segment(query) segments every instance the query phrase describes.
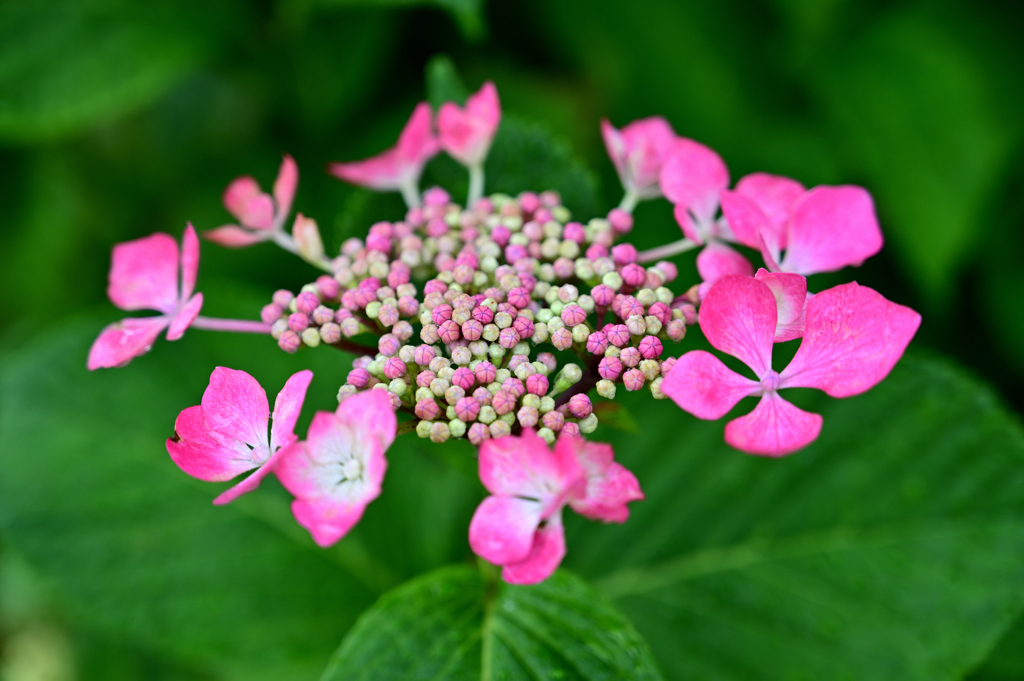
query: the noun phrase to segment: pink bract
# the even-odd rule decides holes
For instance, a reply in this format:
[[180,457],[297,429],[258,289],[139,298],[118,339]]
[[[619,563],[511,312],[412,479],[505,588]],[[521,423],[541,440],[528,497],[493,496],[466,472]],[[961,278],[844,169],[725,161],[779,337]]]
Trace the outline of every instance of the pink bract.
[[708,147],[687,138],[678,138],[675,143],[671,153],[663,166],[660,177],[661,188],[666,198],[675,204],[675,216],[686,237],[700,244],[714,238],[724,238],[728,236],[715,219],[720,203],[720,193],[728,187],[729,181],[728,169],[719,155]]
[[378,390],[370,390],[347,397],[334,412],[318,412],[314,418],[305,441],[296,442],[282,452],[275,471],[283,486],[296,497],[292,504],[292,510],[297,522],[308,530],[317,544],[326,547],[336,543],[359,521],[367,505],[379,495],[387,464],[385,452],[396,436],[397,421],[387,392]]
[[[254,473],[217,497],[213,502],[219,505],[228,503],[259,486],[260,482],[273,468],[286,447],[296,440],[294,429],[313,373],[307,370],[300,371],[290,377],[276,398],[273,415],[269,410],[266,393],[255,379],[244,371],[219,367],[214,370],[200,405],[182,410],[175,423],[175,437],[167,440],[167,450],[173,461],[187,474],[205,481],[227,481],[246,471],[256,469]],[[274,419],[268,439],[268,426],[271,415]]]
[[159,233],[116,245],[113,250],[107,295],[118,308],[131,311],[145,309],[156,310],[165,314],[155,317],[127,318],[106,327],[91,347],[87,363],[89,370],[122,366],[135,357],[145,353],[163,330],[168,329],[167,340],[178,340],[198,314],[203,300],[201,292],[193,295],[199,260],[199,243],[193,227],[189,223],[184,233],[180,253],[177,242],[169,234]]
[[871,289],[852,282],[821,292],[806,302],[804,339],[792,362],[780,374],[771,368],[772,346],[778,332],[779,304],[770,286],[757,278],[729,275],[713,285],[701,305],[699,325],[712,346],[741,360],[756,373],[756,381],[733,372],[710,353],[695,350],[680,357],[663,381],[661,389],[683,409],[702,419],[717,419],[727,414],[744,396],[761,396],[760,402],[752,413],[729,422],[725,431],[726,442],[742,451],[775,457],[793,452],[814,441],[821,429],[822,417],[803,411],[778,396],[778,390],[789,387],[814,387],[834,397],[848,397],[870,389],[887,375],[903,353],[920,324],[920,315],[907,307],[892,303]]
[[663,164],[671,153],[677,137],[670,125],[664,118],[656,116],[631,122],[620,130],[616,129],[606,120],[601,120],[601,131],[606,148],[626,192],[640,199],[653,198],[661,195],[659,180]]
[[572,435],[562,435],[551,451],[543,439],[527,427],[521,435],[485,440],[480,447],[479,472],[481,481],[491,494],[479,506],[470,524],[469,539],[472,550],[488,561],[503,566],[502,578],[509,583],[530,584],[542,581],[551,575],[564,557],[565,546],[561,515],[564,506],[569,505],[581,515],[607,522],[624,522],[628,517],[627,502],[644,498],[634,475],[613,460],[611,445],[587,442]]
[[450,102],[444,103],[440,108],[437,120],[440,146],[451,156],[467,167],[480,166],[486,158],[501,118],[501,110],[496,87],[488,80],[479,91],[468,98],[464,108]]
[[329,166],[329,171],[338,178],[351,183],[382,191],[410,191],[415,195],[419,180],[426,162],[438,153],[440,146],[438,138],[434,135],[432,119],[433,115],[431,106],[424,101],[417,105],[402,131],[396,145],[373,157],[360,161],[344,163],[334,163]]
[[273,238],[273,233],[281,231],[290,212],[298,181],[297,165],[290,155],[285,154],[272,190],[272,196],[262,192],[256,180],[249,176],[243,176],[233,181],[224,192],[223,201],[225,208],[238,220],[240,224],[229,224],[204,232],[204,237],[218,244],[229,247],[244,247]]

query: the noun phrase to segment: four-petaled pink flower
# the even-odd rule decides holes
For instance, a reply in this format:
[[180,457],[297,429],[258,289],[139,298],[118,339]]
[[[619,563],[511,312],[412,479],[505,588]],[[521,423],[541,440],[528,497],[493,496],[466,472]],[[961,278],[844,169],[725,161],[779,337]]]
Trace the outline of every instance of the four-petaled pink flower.
[[273,187],[273,197],[262,192],[256,180],[250,176],[243,176],[233,181],[224,192],[223,199],[224,207],[240,221],[238,225],[225,225],[203,233],[206,238],[226,247],[243,247],[284,235],[283,228],[291,209],[298,181],[298,168],[292,157],[285,154]]
[[426,162],[439,152],[439,142],[433,131],[432,110],[428,103],[422,102],[416,106],[401,133],[395,146],[373,157],[361,161],[330,164],[329,171],[335,176],[345,181],[380,191],[399,191],[411,206],[419,205],[418,183]]
[[716,219],[720,203],[720,195],[729,185],[729,172],[722,158],[710,148],[687,138],[678,138],[673,147],[672,152],[661,168],[660,183],[663,194],[675,204],[674,215],[685,236],[694,242],[705,246],[697,258],[697,269],[703,281],[709,284],[728,274],[754,275],[753,268],[747,259],[724,242],[737,240],[725,221]]
[[740,243],[760,250],[769,270],[807,275],[838,270],[848,266],[858,266],[881,249],[883,240],[871,196],[865,189],[855,186],[819,186],[805,191],[801,184],[788,178],[756,172],[742,179],[734,191],[721,191],[722,210],[734,235]]
[[673,150],[675,142],[678,138],[668,122],[662,117],[655,116],[634,121],[619,130],[614,127],[605,119],[601,121],[601,132],[607,150],[630,201],[653,198],[661,195],[659,180],[663,165]]
[[[109,299],[122,310],[158,310],[164,314],[156,317],[126,318],[105,328],[90,349],[87,365],[89,370],[122,366],[135,357],[147,352],[162,330],[167,329],[167,340],[179,339],[199,313],[203,300],[202,293],[193,294],[199,262],[199,243],[193,227],[189,223],[184,233],[180,253],[177,242],[169,234],[159,233],[116,245],[113,250],[108,289]],[[179,265],[181,274],[179,286]]]
[[467,167],[478,167],[482,165],[488,153],[501,118],[501,110],[496,87],[489,81],[484,83],[480,90],[468,98],[464,109],[452,102],[446,102],[440,107],[438,118],[439,141],[441,148],[454,158]]
[[397,422],[387,391],[369,390],[346,398],[334,412],[317,412],[309,429],[307,439],[293,444],[284,451],[276,467],[276,475],[282,483],[296,498],[291,505],[296,521],[308,530],[317,544],[326,548],[338,541],[360,520],[366,506],[379,495],[387,464],[384,453],[396,436]]
[[583,516],[608,522],[625,522],[629,513],[626,503],[644,498],[639,486],[631,472],[613,461],[611,445],[587,442],[572,435],[561,435],[551,452],[544,440],[528,428],[521,435],[485,440],[480,447],[479,474],[483,485],[491,493],[476,510],[469,527],[469,541],[473,551],[488,561],[503,566],[502,577],[508,583],[530,584],[542,581],[552,574],[566,554],[561,512],[567,504]]
[[749,453],[773,456],[789,454],[811,443],[820,433],[823,417],[800,409],[778,396],[778,390],[789,387],[819,388],[834,398],[852,396],[870,389],[889,373],[916,332],[921,320],[919,313],[889,301],[875,291],[852,282],[816,294],[806,304],[806,325],[801,345],[792,361],[780,374],[771,367],[773,341],[777,333],[777,300],[767,285],[755,278],[732,275],[722,278],[712,286],[702,304],[699,317],[701,329],[712,346],[741,360],[756,373],[755,381],[733,372],[712,354],[702,351],[690,351],[679,359],[662,382],[662,391],[688,412],[702,419],[715,420],[727,414],[744,396],[760,396],[760,402],[751,413],[728,422],[724,438],[731,446]]
[[273,414],[273,422],[268,440],[268,421],[271,417],[266,393],[257,381],[244,371],[218,367],[214,370],[200,404],[183,410],[175,422],[175,437],[167,440],[166,447],[173,461],[187,474],[205,481],[227,481],[246,471],[256,469],[254,473],[221,494],[214,501],[215,505],[226,504],[259,486],[260,482],[274,467],[285,448],[296,440],[294,429],[313,373],[308,370],[300,371],[290,377],[276,398]]

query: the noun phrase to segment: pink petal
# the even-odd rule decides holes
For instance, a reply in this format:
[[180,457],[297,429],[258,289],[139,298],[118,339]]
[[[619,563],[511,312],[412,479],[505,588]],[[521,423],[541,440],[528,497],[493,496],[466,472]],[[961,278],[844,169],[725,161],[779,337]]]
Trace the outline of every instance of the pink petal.
[[699,313],[699,325],[712,346],[741,360],[760,377],[771,369],[772,344],[777,323],[777,308],[775,298],[766,285],[752,277],[729,275],[718,280],[711,288],[702,302]]
[[249,246],[266,240],[271,237],[271,233],[267,231],[258,232],[244,229],[235,225],[226,225],[212,230],[208,230],[204,232],[204,237],[209,240],[226,247],[237,248]]
[[292,230],[292,236],[299,254],[309,262],[315,262],[324,258],[324,246],[315,220],[306,217],[301,213],[297,213]]
[[847,266],[859,266],[867,258],[875,254],[881,249],[883,242],[872,199],[869,193],[861,187],[851,186],[830,187],[820,186],[809,190],[795,205],[790,225],[787,248],[781,267],[785,271],[806,275],[837,270]]
[[409,166],[404,163],[396,149],[392,148],[365,160],[346,163],[332,163],[329,167],[329,172],[340,179],[355,185],[363,186],[380,191],[390,191],[399,190],[404,184]]
[[259,186],[253,178],[246,176],[237,179],[230,184],[223,195],[223,202],[228,211],[238,219],[243,226],[253,229],[270,230],[273,226],[274,210],[273,199],[268,195],[261,192]]
[[258,488],[263,478],[273,471],[284,449],[281,449],[274,453],[264,464],[260,466],[251,474],[238,483],[216,497],[213,501],[213,505],[225,505],[233,501],[244,494],[252,491]]
[[496,89],[492,82],[486,82],[476,94],[470,96],[464,109],[451,102],[444,103],[439,110],[438,123],[440,146],[450,155],[466,166],[477,166],[483,162],[489,150],[501,116],[500,105]]
[[[736,193],[752,200],[767,218],[772,231],[778,235],[778,245],[780,249],[786,247],[786,231],[794,205],[806,190],[802,184],[789,178],[765,173],[754,173],[741,178],[735,189]],[[756,248],[758,244],[746,244]]]
[[607,152],[616,170],[621,182],[626,190],[635,190],[630,172],[627,167],[627,151],[625,139],[619,130],[612,126],[607,119],[602,119],[600,124],[602,136]]
[[613,451],[611,446],[606,444],[590,442],[577,437],[562,435],[556,443],[556,449],[565,448],[577,459],[586,472],[586,484],[579,494],[572,497],[569,503],[576,512],[587,517],[608,522],[625,522],[629,513],[626,504],[631,501],[642,500],[644,496],[634,475],[622,466],[613,461]]
[[196,281],[199,263],[199,240],[191,223],[189,222],[183,235],[182,243],[181,266],[182,279],[180,301],[187,300],[193,293]]
[[805,323],[805,308],[807,300],[807,281],[803,276],[786,273],[771,273],[764,269],[759,269],[755,276],[770,289],[776,300],[778,313],[774,342],[782,342],[798,338],[803,335]]
[[665,196],[675,204],[681,204],[701,223],[708,223],[712,221],[718,208],[720,192],[728,187],[729,181],[728,169],[719,155],[708,147],[686,138],[677,138],[671,154],[663,166],[660,178],[661,189]]
[[398,155],[409,169],[403,174],[418,180],[425,163],[440,151],[440,143],[433,129],[433,112],[431,106],[426,102],[420,102],[415,108],[399,137],[397,145]]
[[288,379],[276,398],[274,408],[270,442],[271,450],[275,451],[291,441],[294,437],[294,429],[301,410],[308,387],[313,377],[313,373],[308,370],[303,370],[294,374]]
[[157,337],[169,324],[168,318],[160,317],[127,318],[106,327],[90,348],[87,364],[89,370],[123,366],[135,357],[148,352]]
[[202,397],[203,414],[209,430],[214,433],[243,442],[254,448],[263,446],[266,456],[270,455],[267,439],[269,408],[265,391],[253,377],[243,371],[218,366],[211,375],[210,382]]
[[183,306],[173,318],[170,324],[167,335],[167,339],[171,341],[179,339],[199,314],[203,303],[203,297],[202,293],[197,293]]
[[273,196],[276,204],[275,221],[278,227],[282,224],[290,212],[297,186],[298,178],[298,172],[297,165],[291,155],[285,154],[281,163],[278,174],[273,187]]
[[674,216],[682,231],[684,236],[699,244],[705,244],[705,236],[699,229],[686,205],[679,203],[675,205],[673,210]]
[[487,496],[476,510],[469,526],[469,542],[474,553],[495,564],[502,565],[521,561],[530,555],[533,545],[535,532],[541,519],[541,504],[536,501],[507,496]]
[[112,255],[112,265],[109,275],[108,296],[115,305],[124,310],[152,309],[167,313],[173,312],[178,306],[178,284],[179,250],[177,243],[169,234],[156,233],[146,237],[115,245]]
[[697,269],[703,281],[712,284],[727,275],[739,275],[749,277],[754,274],[753,267],[743,255],[724,243],[713,241],[707,244],[697,256]]
[[255,468],[258,464],[253,460],[250,452],[244,444],[229,439],[218,437],[210,432],[204,416],[204,410],[200,404],[183,410],[176,419],[175,426],[176,438],[166,440],[166,448],[173,461],[187,474],[204,481],[219,482],[229,480],[244,472]]
[[664,118],[655,116],[634,121],[618,131],[606,121],[602,121],[602,133],[606,146],[619,174],[623,187],[643,198],[652,198],[660,195],[659,179],[663,163],[671,153],[677,138],[669,123]]
[[820,415],[803,411],[782,398],[775,391],[769,391],[764,394],[755,410],[749,414],[730,421],[725,427],[725,441],[731,446],[747,453],[770,456],[782,456],[796,451],[811,443],[819,435],[823,420]]
[[361,518],[367,504],[373,499],[367,499],[365,503],[353,504],[342,503],[330,498],[311,500],[296,499],[292,503],[292,512],[298,523],[309,531],[314,540],[319,546],[326,548],[334,544],[347,534]]
[[530,429],[525,429],[520,436],[508,436],[484,441],[480,448],[479,459],[479,475],[484,487],[493,494],[534,498],[543,500],[546,505],[563,495],[584,479],[584,471],[574,458],[551,454],[545,441]]
[[780,375],[782,387],[809,387],[821,389],[833,397],[846,397],[866,391],[883,379],[899,359],[920,325],[921,318],[918,313],[907,307],[890,302],[874,290],[851,282],[824,291],[812,297],[807,305],[806,324],[803,341],[792,361]]
[[681,408],[699,418],[707,420],[715,420],[725,415],[744,397],[757,394],[761,389],[760,383],[735,373],[713,355],[704,351],[691,351],[680,357],[664,379],[661,386],[662,392],[670,397]]
[[736,192],[722,189],[721,196],[721,205],[722,211],[737,242],[752,248],[759,249],[763,238],[766,243],[771,242],[774,248],[778,251],[778,244],[784,237],[784,229],[775,230],[767,215],[761,210],[753,200]]
[[564,533],[560,515],[550,518],[546,524],[538,529],[534,536],[533,547],[529,555],[523,561],[505,565],[502,572],[503,580],[511,584],[536,584],[548,578],[558,567],[566,553]]
[[382,453],[391,446],[396,436],[397,428],[397,419],[389,398],[385,392],[380,390],[371,390],[358,393],[347,398],[338,407],[335,413],[350,429],[357,441],[364,443],[373,442],[381,455],[371,457],[368,462],[368,467],[371,478],[379,484],[383,478],[385,461]]

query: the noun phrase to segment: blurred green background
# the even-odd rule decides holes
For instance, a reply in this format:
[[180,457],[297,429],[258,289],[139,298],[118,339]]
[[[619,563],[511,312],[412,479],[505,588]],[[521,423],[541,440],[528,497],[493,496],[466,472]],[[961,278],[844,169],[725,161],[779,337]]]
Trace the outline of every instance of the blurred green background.
[[[228,221],[219,194],[233,177],[250,173],[269,188],[282,153],[292,153],[301,168],[296,208],[317,219],[329,245],[365,230],[372,220],[399,216],[397,202],[343,185],[322,171],[327,162],[362,158],[390,146],[415,103],[426,98],[425,75],[432,58],[446,54],[471,89],[490,78],[497,84],[505,111],[546,127],[585,168],[574,208],[607,211],[622,195],[598,132],[602,116],[619,126],[646,115],[663,114],[680,134],[710,145],[724,157],[734,179],[757,170],[792,176],[806,185],[860,183],[874,194],[887,243],[883,252],[857,271],[819,277],[812,289],[853,277],[925,315],[916,345],[949,354],[993,385],[1017,412],[1024,410],[1024,40],[1024,12],[1017,3],[957,0],[883,2],[876,0],[574,1],[392,0],[153,0],[144,3],[113,0],[1,1],[0,10],[0,345],[7,352],[63,319],[91,308],[120,316],[104,299],[111,244],[160,230],[179,235],[187,220],[204,230]],[[204,678],[81,630],[15,552],[0,545],[0,630],[5,680],[85,678]],[[230,252],[204,243],[199,290],[295,288],[313,277],[270,246]],[[650,201],[638,208],[635,241],[642,249],[679,237],[668,204]],[[254,317],[258,309],[233,309],[208,293],[206,311],[214,315]],[[984,678],[1016,678],[1012,659],[996,654]],[[427,176],[446,178],[451,169],[438,160]],[[692,256],[679,260],[692,273]],[[1004,649],[1019,648],[1012,634]]]

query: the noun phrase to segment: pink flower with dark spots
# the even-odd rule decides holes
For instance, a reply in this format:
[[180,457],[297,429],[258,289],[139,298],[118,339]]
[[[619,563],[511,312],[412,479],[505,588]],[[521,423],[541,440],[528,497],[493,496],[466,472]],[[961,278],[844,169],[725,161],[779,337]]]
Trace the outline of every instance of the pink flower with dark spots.
[[123,366],[135,357],[146,353],[164,328],[168,340],[177,340],[196,319],[203,303],[202,293],[193,294],[199,262],[199,241],[190,223],[184,233],[180,251],[177,243],[169,234],[159,233],[116,245],[113,250],[111,269],[109,273],[108,296],[117,307],[124,310],[156,310],[164,314],[154,317],[126,318],[106,327],[90,348],[87,364],[89,370]]
[[298,181],[297,165],[290,155],[285,154],[270,196],[262,192],[256,180],[250,176],[243,176],[232,182],[224,192],[223,201],[225,208],[238,220],[238,224],[230,224],[204,232],[204,237],[223,246],[235,248],[247,246],[274,238],[277,233],[282,235],[285,222],[290,212]]
[[835,271],[848,266],[858,266],[881,249],[883,241],[872,198],[864,188],[853,186],[821,186],[805,191],[800,184],[790,179],[761,173],[745,177],[733,192],[722,192],[722,208],[732,230],[740,242],[760,250],[769,270],[805,275]]
[[[663,165],[671,153],[677,138],[669,123],[663,117],[650,117],[631,122],[620,130],[616,129],[606,120],[601,121],[601,132],[607,150],[628,197],[633,197],[632,202],[643,199],[655,198],[661,195],[659,179]],[[626,210],[633,209],[630,204]]]
[[476,510],[469,528],[470,546],[476,554],[503,568],[502,577],[508,583],[531,584],[543,581],[553,573],[566,553],[561,510],[567,505],[586,517],[607,522],[626,522],[629,512],[627,503],[645,498],[634,475],[615,461],[610,445],[589,442],[564,434],[573,430],[566,425],[552,452],[543,439],[527,427],[519,437],[510,436],[482,441],[480,446],[479,473],[484,487],[491,493]]
[[339,540],[360,520],[366,506],[379,495],[387,464],[385,452],[396,436],[397,422],[388,392],[379,390],[370,390],[353,395],[340,404],[335,412],[318,412],[314,417],[305,441],[296,442],[283,450],[274,471],[284,487],[296,497],[292,504],[293,514],[299,524],[309,530],[315,542],[322,547],[330,546]]
[[[251,469],[255,472],[217,497],[213,502],[219,505],[228,503],[259,486],[262,479],[273,470],[285,448],[296,440],[294,429],[313,373],[307,370],[301,371],[290,377],[276,398],[273,414],[270,413],[266,393],[256,380],[246,372],[219,367],[214,370],[200,404],[183,410],[175,421],[175,437],[167,439],[166,446],[171,459],[187,474],[205,481],[227,481]],[[273,420],[268,440],[268,423],[272,416]]]
[[415,107],[410,118],[403,129],[395,146],[373,157],[360,161],[330,164],[329,170],[333,175],[347,182],[379,191],[400,191],[410,207],[420,206],[418,184],[425,165],[440,149],[439,141],[433,132],[432,109],[428,103],[422,102]]
[[754,411],[726,424],[725,441],[735,448],[754,454],[780,456],[797,451],[817,438],[822,425],[822,416],[801,410],[779,396],[778,390],[791,387],[815,387],[834,397],[846,397],[865,392],[884,378],[899,359],[920,325],[919,313],[889,301],[873,290],[854,283],[843,284],[815,295],[807,302],[802,343],[790,364],[780,373],[771,369],[772,346],[778,332],[779,306],[770,287],[756,278],[729,275],[712,286],[700,310],[699,324],[712,347],[736,357],[753,370],[757,380],[738,375],[707,351],[692,351],[680,357],[665,377],[660,389],[682,408],[701,419],[715,420],[725,415],[745,396],[757,396],[761,399]]
[[480,167],[488,153],[501,118],[501,109],[496,88],[492,82],[487,81],[479,91],[468,98],[465,107],[461,107],[451,102],[444,103],[439,110],[437,121],[441,148],[462,164],[469,167]]

